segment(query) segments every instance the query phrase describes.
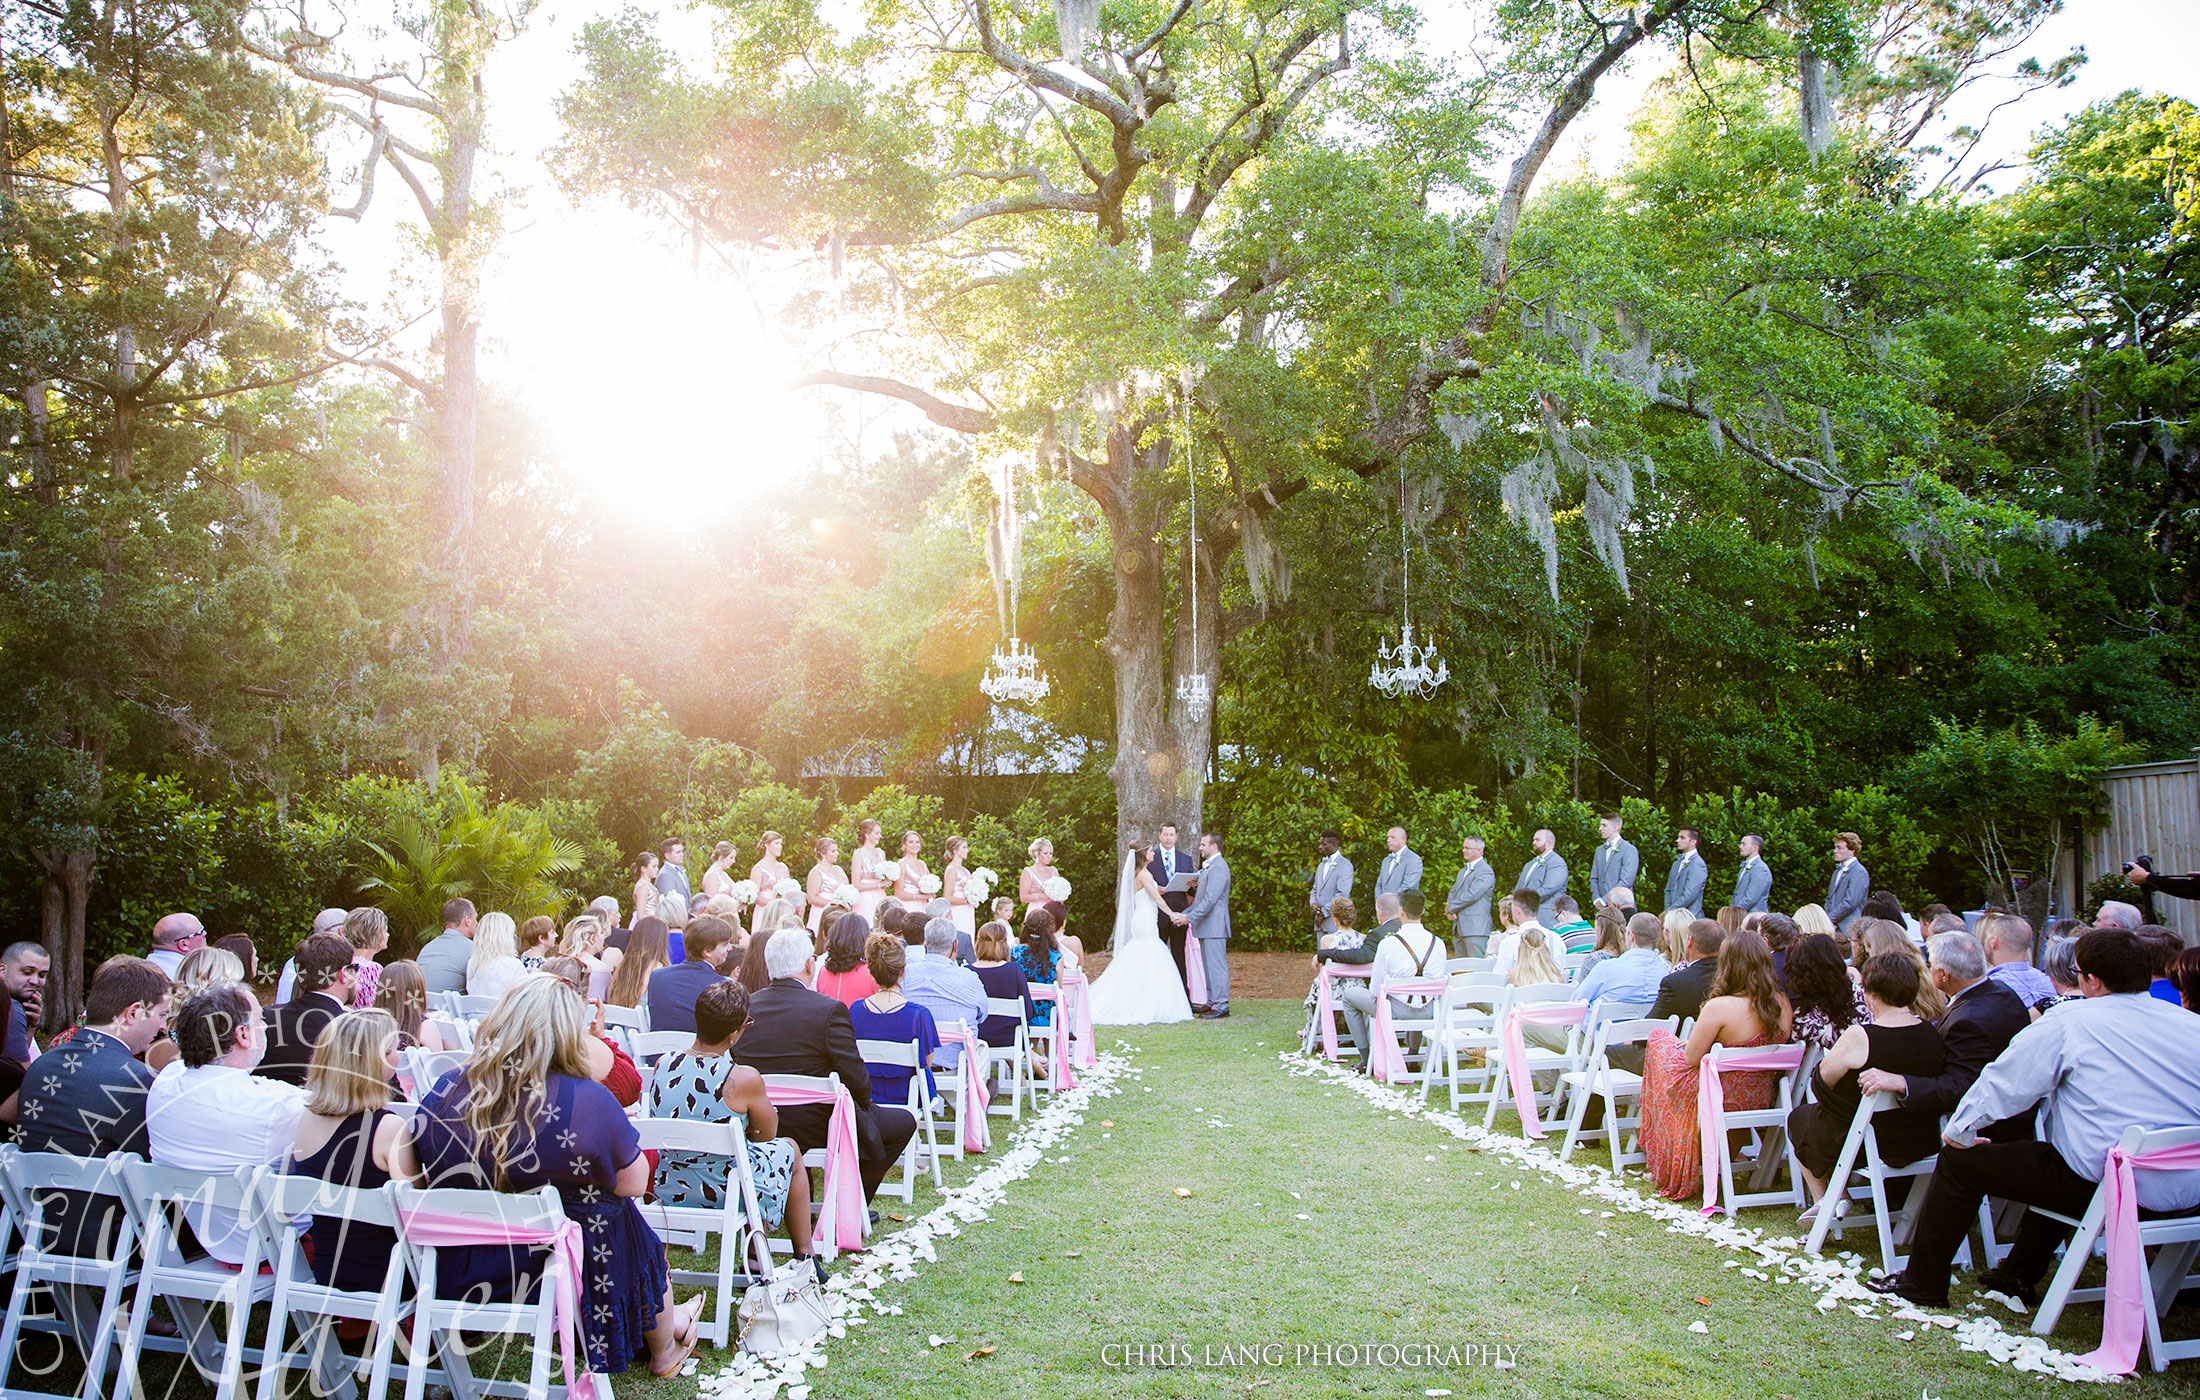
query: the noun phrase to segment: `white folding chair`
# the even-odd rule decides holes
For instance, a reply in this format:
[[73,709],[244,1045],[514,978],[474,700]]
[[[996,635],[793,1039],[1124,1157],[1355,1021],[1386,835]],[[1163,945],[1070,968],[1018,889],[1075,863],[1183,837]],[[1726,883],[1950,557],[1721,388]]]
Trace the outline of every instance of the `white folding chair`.
[[642,1084],[642,1099],[646,1104],[654,1080],[658,1062],[665,1055],[686,1049],[694,1043],[695,1037],[691,1032],[666,1031],[643,1031],[629,1034],[625,1048],[636,1066]]
[[[859,1210],[866,1209],[862,1201],[863,1184],[861,1180],[843,1180],[829,1153],[822,1148],[804,1151],[800,1165],[803,1170],[816,1169],[823,1173],[822,1189],[812,1193],[812,1210],[821,1220],[838,1219],[834,1212],[844,1193],[854,1192]],[[787,1074],[766,1074],[762,1076],[768,1097],[778,1106],[783,1102],[773,1094],[775,1090],[796,1090],[837,1096],[841,1086],[838,1073],[823,1077]],[[813,1237],[814,1248],[829,1261],[843,1248],[852,1247],[852,1242],[840,1240],[836,1229],[820,1228]]]
[[1554,955],[1554,961],[1569,984],[1578,982],[1586,969],[1590,965],[1592,955],[1587,953],[1575,954],[1558,953]]
[[988,1112],[1020,1121],[1024,1098],[1030,1097],[1029,1028],[1024,1000],[1020,997],[989,998],[987,1002],[987,1021],[1000,1017],[1015,1021],[1015,1037],[1009,1046],[985,1046],[987,1079],[996,1085],[1005,1071],[1009,1087],[1006,1096],[995,1093]]
[[[972,1106],[967,1100],[964,1075],[959,1060],[952,1070],[940,1061],[941,1054],[958,1047],[944,1046],[940,1051],[935,1051],[932,1066],[934,1073],[934,1109],[944,1106],[949,1110],[950,1142],[934,1145],[935,1163],[941,1155],[960,1161],[964,1159],[964,1140],[968,1116]],[[939,1029],[944,1033],[964,1023],[951,1022]],[[985,1042],[978,1040],[975,1044],[982,1050]]]
[[[2157,1219],[2139,1218],[2138,1227],[2141,1246],[2158,1248],[2150,1273],[2145,1332],[2148,1357],[2154,1370],[2165,1370],[2172,1360],[2200,1357],[2200,1339],[2165,1341],[2161,1334],[2161,1320],[2183,1289],[2200,1285],[2193,1275],[2194,1260],[2200,1256],[2200,1211]],[[2027,1208],[2075,1227],[2059,1267],[2050,1280],[2032,1324],[2033,1333],[2043,1336],[2052,1334],[2064,1308],[2072,1302],[2104,1302],[2106,1287],[2076,1288],[2076,1282],[2106,1229],[2107,1191],[2105,1182],[2095,1193],[2084,1214],[2078,1219],[2036,1207]],[[2128,1153],[2136,1154],[2200,1143],[2200,1126],[2147,1130],[2135,1125],[2126,1129],[2119,1145]]]
[[426,1009],[431,1014],[440,1013],[455,1017],[459,1017],[458,1003],[462,993],[454,991],[431,991],[426,992]]
[[[1559,1157],[1565,1162],[1580,1142],[1599,1137],[1608,1142],[1614,1176],[1622,1176],[1626,1166],[1647,1160],[1639,1149],[1641,1075],[1612,1065],[1609,1052],[1616,1046],[1645,1044],[1655,1029],[1673,1030],[1677,1018],[1651,1019],[1635,1016],[1600,1018],[1592,1029],[1585,1069],[1566,1072],[1560,1079],[1571,1100],[1567,1132]],[[1603,1126],[1594,1129],[1585,1127],[1588,1106],[1593,1099],[1603,1103]],[[1631,1115],[1622,1113],[1621,1102],[1633,1103],[1635,1110]],[[1628,1147],[1625,1136],[1630,1130],[1637,1135],[1633,1148]]]
[[[1511,1105],[1507,1051],[1503,1036],[1504,1020],[1496,1021],[1494,1043],[1486,1054],[1492,1080],[1483,1126],[1487,1130],[1493,1126],[1500,1107]],[[1537,984],[1512,988],[1506,1012],[1507,1017],[1523,1006],[1565,1003],[1573,999],[1573,988],[1565,984]],[[1561,1074],[1580,1067],[1571,1051],[1555,1051],[1524,1041],[1525,1061],[1531,1077],[1537,1073]],[[1535,1089],[1534,1104],[1539,1115],[1559,1102],[1556,1084],[1550,1093]],[[1558,1125],[1549,1122],[1545,1130]]]
[[[1401,1014],[1394,1009],[1386,1021],[1391,1039],[1390,1045],[1406,1068],[1406,1080],[1420,1079],[1423,1101],[1443,1059],[1442,1046],[1449,1027],[1449,982],[1443,996],[1402,995],[1396,998],[1414,1009]],[[1385,987],[1378,995],[1386,999],[1396,995],[1392,989],[1402,983],[1432,982],[1437,979],[1404,978]],[[1419,1049],[1409,1049],[1406,1038],[1418,1034],[1421,1038]],[[1378,1042],[1370,1048],[1371,1057],[1382,1057],[1385,1047]],[[1374,1015],[1370,1015],[1368,1033],[1373,1040],[1378,1034]],[[1379,1058],[1371,1058],[1371,1065],[1380,1063]]]
[[720,1239],[715,1268],[707,1270],[670,1269],[672,1283],[713,1288],[712,1312],[698,1324],[701,1336],[718,1348],[730,1347],[735,1340],[734,1316],[742,1289],[769,1278],[772,1269],[771,1252],[745,1142],[733,1123],[669,1118],[641,1118],[633,1121],[642,1147],[663,1152],[709,1153],[727,1159],[727,1178],[719,1206],[674,1206],[655,1201],[638,1204],[641,1214],[666,1244],[708,1256],[713,1233]]
[[[857,1051],[867,1066],[906,1068],[911,1071],[905,1103],[891,1106],[905,1107],[916,1117],[916,1128],[906,1144],[900,1164],[904,1176],[899,1186],[884,1181],[879,1190],[913,1204],[920,1152],[929,1163],[935,1190],[941,1189],[934,1095],[928,1089],[923,1059],[915,1042],[857,1039]],[[874,1105],[879,1104],[874,1082]]]
[[637,1008],[606,1004],[603,1008],[602,1019],[607,1037],[623,1045],[629,1044],[634,1035],[648,1031],[647,1012]]
[[[224,1175],[149,1164],[133,1157],[121,1162],[122,1200],[141,1242],[141,1261],[135,1301],[117,1361],[126,1395],[145,1396],[138,1370],[154,1299],[165,1299],[186,1341],[186,1355],[215,1389],[216,1400],[235,1400],[242,1389],[245,1361],[261,1362],[262,1351],[246,1346],[251,1308],[272,1297],[273,1277],[261,1272],[262,1253],[258,1233],[249,1227],[252,1207],[246,1191],[252,1169]],[[212,1257],[186,1260],[180,1246],[178,1224],[187,1221],[201,1240],[225,1231],[231,1215],[245,1225],[242,1263],[234,1267]],[[218,1343],[211,1338],[214,1307],[227,1309],[226,1325]]]
[[[304,1256],[293,1221],[314,1214],[341,1219],[347,1227],[379,1227],[396,1231],[395,1198],[387,1188],[365,1190],[263,1168],[253,1176],[246,1190],[262,1255],[275,1264],[256,1400],[276,1400],[283,1392],[284,1371],[295,1366],[311,1373],[314,1395],[332,1395],[366,1375],[365,1400],[383,1400],[387,1393],[404,1315],[408,1274],[404,1250],[391,1248],[378,1289],[350,1290],[318,1283]],[[367,1322],[371,1330],[359,1357],[346,1355],[337,1343],[333,1326],[339,1318]],[[298,1346],[285,1346],[294,1326]]]
[[[438,1247],[411,1236],[404,1222],[409,1212],[472,1219],[500,1226],[555,1231],[567,1220],[556,1188],[548,1185],[528,1194],[456,1189],[423,1189],[395,1181],[389,1186],[396,1209],[399,1242],[415,1280],[411,1345],[413,1363],[407,1375],[406,1400],[423,1400],[431,1362],[446,1378],[455,1400],[484,1400],[495,1395],[522,1395],[539,1400],[563,1394],[565,1386],[552,1384],[552,1369],[559,1355],[554,1320],[554,1290],[546,1271],[518,1289],[508,1302],[487,1302],[472,1298],[437,1298]],[[468,1342],[466,1333],[526,1336],[532,1365],[524,1387],[475,1376],[468,1358],[480,1345]]]
[[[1722,1197],[1719,1208],[1730,1220],[1740,1209],[1764,1205],[1783,1205],[1799,1209],[1805,1204],[1801,1169],[1784,1131],[1801,1077],[1813,1070],[1819,1055],[1815,1044],[1805,1051],[1799,1068],[1777,1073],[1772,1106],[1761,1110],[1723,1109],[1725,1129],[1716,1145]],[[1750,1130],[1758,1146],[1757,1169],[1749,1184],[1756,1186],[1775,1175],[1777,1165],[1784,1160],[1788,1177],[1787,1187],[1736,1193],[1731,1135],[1734,1130]],[[1728,1047],[1714,1045],[1705,1058],[1722,1062],[1722,1073],[1765,1073],[1773,1071],[1723,1070],[1725,1060],[1743,1057],[1765,1047]]]
[[426,1018],[435,1028],[447,1051],[462,1053],[470,1051],[474,1042],[474,1023],[453,1013],[437,1013]]
[[[1898,1215],[1891,1209],[1888,1182],[1907,1179],[1929,1179],[1937,1165],[1937,1154],[1898,1167],[1886,1163],[1879,1149],[1873,1120],[1879,1112],[1894,1111],[1899,1105],[1893,1093],[1864,1094],[1852,1118],[1838,1157],[1816,1209],[1805,1251],[1817,1255],[1827,1237],[1844,1238],[1843,1203],[1853,1200],[1871,1202],[1883,1272],[1891,1274],[1902,1269],[1907,1257],[1897,1249],[1910,1238],[1925,1195],[1923,1187],[1914,1185]],[[1986,1202],[1980,1203],[1988,1243],[1993,1235]],[[1969,1240],[1959,1250],[1958,1261],[1968,1263]],[[1860,1180],[1852,1180],[1862,1157]]]
[[[1069,1030],[1066,1004],[1055,984],[1032,983],[1029,995],[1040,1005],[1053,1005],[1045,1025],[1025,1021],[1024,1036],[1034,1058],[1046,1067],[1045,1072],[1028,1074],[1027,1085],[1036,1112],[1039,1092],[1043,1090],[1051,1096],[1055,1091],[1055,1065],[1058,1052],[1066,1061]],[[1058,1037],[1064,1047],[1059,1053],[1055,1047]]]
[[496,1007],[501,998],[460,994],[455,997],[455,1012],[460,1018],[477,1023],[488,1016]]
[[[1495,1082],[1489,1062],[1498,1044],[1498,1034],[1512,991],[1496,973],[1476,972],[1452,976],[1446,998],[1446,1026],[1434,1047],[1441,1063],[1441,1077],[1449,1092],[1451,1111],[1457,1113],[1462,1106],[1485,1102]],[[1421,1101],[1426,1104],[1435,1076],[1423,1075]],[[1468,1063],[1467,1056],[1479,1052],[1485,1057],[1481,1066]]]
[[[138,1160],[117,1152],[105,1158],[82,1159],[62,1153],[24,1153],[11,1144],[0,1146],[0,1192],[24,1233],[11,1270],[13,1286],[0,1332],[0,1394],[10,1398],[72,1393],[88,1400],[104,1400],[108,1393],[108,1363],[117,1335],[122,1306],[138,1277],[136,1224],[121,1202],[123,1163]],[[85,1360],[84,1376],[75,1392],[45,1392],[7,1384],[20,1357],[21,1334],[27,1327],[41,1331],[26,1312],[33,1295],[50,1292]],[[83,1255],[68,1252],[73,1242],[60,1236],[57,1217],[70,1208],[113,1226],[113,1237]],[[73,1298],[98,1298],[96,1315],[87,1322],[73,1302]]]
[[465,1065],[469,1057],[468,1051],[433,1051],[414,1046],[400,1051],[400,1069],[402,1074],[411,1080],[413,1087],[412,1098],[414,1102],[422,1101],[445,1075]]

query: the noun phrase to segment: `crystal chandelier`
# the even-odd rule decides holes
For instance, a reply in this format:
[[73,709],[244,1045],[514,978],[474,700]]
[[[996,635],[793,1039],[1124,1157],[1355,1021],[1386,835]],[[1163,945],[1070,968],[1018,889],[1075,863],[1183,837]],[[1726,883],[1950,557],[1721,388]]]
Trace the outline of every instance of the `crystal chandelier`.
[[1015,461],[1011,458],[1000,463],[997,512],[988,532],[988,563],[995,571],[997,590],[1006,574],[1005,622],[1008,635],[1005,650],[997,646],[979,687],[994,704],[1012,703],[1030,704],[1046,697],[1052,688],[1034,650],[1021,644],[1017,635],[1017,616],[1020,588],[1020,519],[1016,512]]
[[[1181,374],[1185,409],[1185,442],[1189,486],[1188,565],[1190,570],[1191,614],[1191,655],[1196,666],[1199,655],[1198,582],[1196,474],[1191,414],[1191,395],[1196,372],[1188,366]],[[1178,677],[1175,694],[1183,712],[1196,724],[1205,718],[1212,700],[1208,675],[1203,669]]]
[[987,673],[980,683],[981,691],[995,703],[1032,703],[1044,698],[1050,693],[1051,686],[1034,650],[1022,646],[1012,633],[1004,650],[997,647],[993,653]]
[[1433,641],[1415,645],[1410,619],[1410,549],[1407,533],[1406,487],[1405,470],[1401,462],[1400,471],[1401,560],[1404,586],[1400,637],[1395,647],[1384,641],[1378,648],[1379,661],[1371,664],[1369,684],[1391,699],[1406,696],[1425,700],[1448,679],[1448,666],[1439,658]]

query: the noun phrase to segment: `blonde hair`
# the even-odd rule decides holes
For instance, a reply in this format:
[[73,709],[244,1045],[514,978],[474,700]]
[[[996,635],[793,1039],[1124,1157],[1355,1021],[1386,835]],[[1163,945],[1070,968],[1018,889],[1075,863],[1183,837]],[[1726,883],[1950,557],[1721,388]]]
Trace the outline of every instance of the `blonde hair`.
[[582,951],[591,935],[603,930],[603,923],[595,913],[589,912],[576,916],[565,924],[556,952],[562,956],[573,956]]
[[191,995],[208,987],[221,984],[242,984],[246,976],[242,960],[233,952],[211,945],[205,945],[187,955],[178,968],[172,1002],[178,1008]]
[[791,901],[776,898],[761,906],[756,917],[755,933],[767,934],[788,928],[799,928],[803,926],[803,920],[795,905]]
[[516,923],[510,915],[495,911],[479,916],[468,966],[469,973],[481,971],[498,958],[516,958],[518,954]]
[[1559,984],[1566,981],[1547,942],[1548,932],[1536,926],[1527,929],[1521,935],[1515,964],[1509,978],[1509,985],[1516,987]]
[[1792,917],[1800,934],[1821,934],[1831,937],[1838,932],[1825,909],[1817,903],[1808,903],[1796,909]]
[[370,953],[387,947],[389,939],[387,915],[379,908],[367,906],[350,910],[341,929],[357,953]]
[[668,930],[676,932],[684,929],[691,918],[687,902],[675,893],[660,897],[654,914],[667,924]]
[[1924,1020],[1937,1021],[1947,1010],[1947,996],[1929,979],[1927,960],[1910,938],[1902,925],[1886,920],[1871,919],[1862,921],[1860,944],[1854,963],[1860,969],[1873,955],[1896,954],[1907,958],[1916,966],[1920,989],[1909,1008]]
[[343,1118],[387,1106],[394,1096],[389,1078],[388,1055],[399,1039],[398,1022],[384,1009],[345,1011],[326,1027],[314,1049],[307,1072],[307,1111],[326,1118]]
[[1052,844],[1050,840],[1042,836],[1034,839],[1027,848],[1027,855],[1035,864],[1038,860],[1038,853],[1042,847],[1052,852]]
[[706,914],[731,921],[737,921],[742,907],[739,901],[726,894],[714,894],[709,897],[706,907]]
[[1662,920],[1661,952],[1669,964],[1676,966],[1685,961],[1691,925],[1696,916],[1683,907],[1665,910]]
[[557,977],[537,972],[516,980],[480,1025],[473,1050],[463,1070],[469,1091],[464,1116],[478,1156],[492,1164],[496,1190],[509,1190],[508,1161],[526,1130],[543,1119],[552,1073],[588,1079],[585,1006],[579,993]]

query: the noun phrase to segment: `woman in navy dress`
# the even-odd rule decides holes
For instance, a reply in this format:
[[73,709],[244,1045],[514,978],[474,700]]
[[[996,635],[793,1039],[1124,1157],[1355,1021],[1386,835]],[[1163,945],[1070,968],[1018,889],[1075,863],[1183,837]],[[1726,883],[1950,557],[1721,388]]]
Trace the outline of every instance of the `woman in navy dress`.
[[[981,926],[973,937],[976,957],[973,967],[989,999],[1022,1001],[1027,1023],[1036,1012],[1036,1003],[1029,993],[1029,982],[1021,966],[1010,959],[1009,930],[1005,923],[995,920]],[[989,1015],[980,1030],[981,1036],[990,1047],[1005,1048],[1015,1044],[1016,1022],[1008,1015]]]
[[[426,1097],[398,1154],[398,1173],[425,1187],[526,1192],[555,1185],[567,1216],[581,1225],[586,1245],[578,1324],[591,1372],[620,1374],[636,1356],[647,1356],[652,1375],[674,1374],[694,1349],[703,1299],[675,1308],[663,1245],[635,1208],[651,1177],[636,1131],[609,1090],[589,1078],[585,1005],[577,992],[556,977],[535,972],[516,981],[481,1026],[466,1066],[445,1076]],[[478,1246],[438,1250],[438,1296],[506,1299],[520,1281],[541,1272],[548,1251],[526,1247]]]
[[[900,939],[888,934],[874,934],[865,946],[866,965],[880,990],[850,1006],[850,1017],[856,1041],[875,1040],[917,1045],[919,1061],[926,1065],[927,1098],[937,1091],[929,1067],[930,1057],[941,1045],[934,1018],[928,1009],[908,1001],[900,986],[906,967],[906,948]],[[909,1104],[911,1070],[905,1066],[867,1062],[873,1103],[897,1106]]]

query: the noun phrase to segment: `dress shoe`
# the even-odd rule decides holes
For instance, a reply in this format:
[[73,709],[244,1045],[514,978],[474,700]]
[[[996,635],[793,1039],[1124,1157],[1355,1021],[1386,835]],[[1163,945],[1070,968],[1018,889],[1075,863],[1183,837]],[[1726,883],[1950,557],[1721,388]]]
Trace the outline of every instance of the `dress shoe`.
[[1195,1016],[1204,1016],[1210,1014],[1212,1008],[1207,1004],[1202,1003],[1194,1004],[1191,1008]]
[[1214,1020],[1225,1019],[1230,1013],[1225,1009],[1215,1009],[1210,1007],[1195,1013],[1198,1019]]
[[1946,1308],[1949,1304],[1944,1286],[1937,1296],[1930,1296],[1911,1290],[1905,1272],[1863,1280],[1864,1286],[1873,1293],[1887,1296],[1898,1297],[1920,1307]]
[[1994,1291],[2016,1298],[2029,1311],[2036,1309],[2038,1302],[2037,1288],[2025,1284],[1999,1269],[1988,1269],[1977,1274],[1974,1279],[1974,1287],[1981,1292]]

